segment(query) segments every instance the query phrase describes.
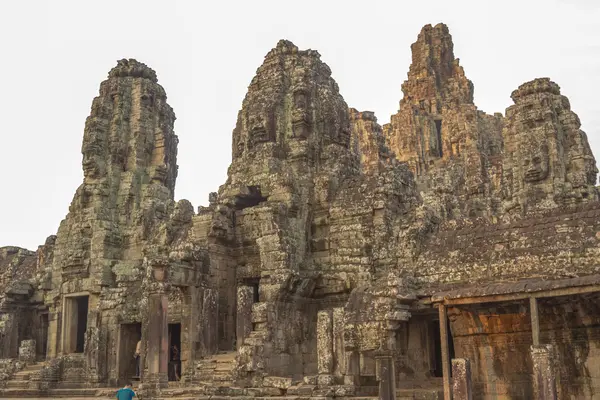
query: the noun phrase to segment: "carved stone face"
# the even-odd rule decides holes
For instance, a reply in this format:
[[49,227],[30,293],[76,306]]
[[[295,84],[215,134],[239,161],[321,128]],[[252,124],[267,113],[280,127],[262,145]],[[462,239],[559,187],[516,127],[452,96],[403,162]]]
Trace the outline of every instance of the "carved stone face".
[[272,118],[268,118],[273,112],[272,107],[257,100],[248,111],[246,124],[248,141],[248,148],[253,148],[259,144],[274,141],[275,137],[272,124],[269,123]]
[[[339,94],[339,89],[330,76],[331,72],[326,65],[321,63],[316,53],[310,51],[300,52],[278,47],[271,52],[251,83],[234,132],[233,147],[234,159],[242,156],[247,149],[251,150],[267,142],[276,142],[281,146],[276,149],[277,158],[288,156],[295,159],[306,152],[313,151],[314,147],[302,142],[310,139],[311,143],[339,143],[349,147],[350,135],[350,128],[347,106]],[[319,137],[313,137],[318,132]]]
[[304,139],[310,135],[311,131],[311,120],[308,108],[308,93],[303,89],[298,89],[293,94],[293,99],[294,107],[292,111],[292,120],[293,138]]
[[102,133],[94,130],[93,126],[89,127],[90,132],[87,133],[84,138],[84,142],[82,146],[83,160],[82,164],[85,178],[99,178],[105,174],[105,161],[103,155]]
[[150,179],[156,181],[163,183],[166,181],[167,175],[167,169],[166,165],[159,165],[152,168],[151,167],[150,174]]
[[292,139],[305,139],[309,137],[312,132],[312,119],[310,113],[310,104],[311,100],[310,85],[310,80],[308,72],[303,68],[299,68],[293,71],[291,92],[293,104],[291,116],[292,128]]
[[522,172],[524,181],[531,183],[542,181],[547,178],[549,171],[549,155],[548,146],[545,144],[541,144],[537,141],[522,142],[519,153],[519,156],[522,161]]

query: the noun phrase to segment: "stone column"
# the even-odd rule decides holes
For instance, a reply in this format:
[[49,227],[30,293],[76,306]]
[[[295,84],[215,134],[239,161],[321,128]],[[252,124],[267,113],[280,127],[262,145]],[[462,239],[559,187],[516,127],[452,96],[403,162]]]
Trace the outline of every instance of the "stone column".
[[533,364],[533,377],[534,399],[541,400],[557,400],[556,379],[556,372],[553,354],[553,345],[533,345],[531,348],[531,352]]
[[532,338],[534,346],[539,346],[540,344],[539,316],[537,299],[531,296],[530,301],[530,312],[531,320]]
[[154,277],[157,282],[152,282],[148,297],[148,314],[146,332],[147,341],[146,358],[148,370],[147,375],[143,376],[144,389],[152,390],[159,390],[168,386],[168,355],[169,351],[168,344],[168,322],[167,318],[168,304],[167,288],[164,283],[166,271],[166,267],[155,267],[154,271]]
[[357,350],[353,349],[354,350],[345,349],[345,369],[344,384],[349,385],[354,385],[358,386],[360,383],[360,354]]
[[[99,330],[100,322],[100,312],[90,307],[85,335],[85,342],[84,353],[85,357],[88,383],[97,383],[101,381],[101,375],[100,370],[102,366],[99,364],[100,354],[100,328]],[[91,300],[89,304],[95,306]],[[90,300],[92,296],[90,294]]]
[[194,363],[197,357],[196,352],[197,345],[200,341],[198,328],[198,324],[200,319],[200,307],[199,300],[201,289],[197,287],[190,286],[185,289],[185,302],[188,313],[186,324],[188,333],[184,334],[185,329],[182,329],[182,339],[181,354],[182,364],[181,368],[182,376],[182,380],[187,383],[192,381],[195,372]]
[[452,395],[453,400],[473,400],[472,390],[471,368],[469,359],[452,359]]
[[333,309],[333,318],[332,323],[333,327],[332,331],[333,339],[333,372],[335,376],[343,376],[346,363],[345,359],[344,338],[344,311],[343,307],[338,307]]
[[443,304],[439,304],[439,318],[441,342],[441,349],[443,380],[444,396],[444,400],[451,400],[452,396],[450,382],[450,363],[448,345],[448,334],[447,329],[448,327],[446,306]]
[[377,378],[379,382],[379,400],[396,400],[395,364],[392,355],[387,352],[380,352],[375,355],[377,375]]
[[46,360],[50,360],[56,358],[59,352],[59,347],[61,334],[60,329],[60,323],[62,316],[60,312],[56,310],[54,306],[51,306],[49,310],[48,317],[47,345],[46,356]]
[[244,339],[248,337],[252,331],[252,307],[254,299],[254,287],[246,285],[239,285],[237,288],[237,304],[236,327],[236,343],[238,349],[243,343]]
[[331,310],[318,311],[317,324],[317,364],[319,377],[318,379],[319,385],[331,385],[333,382],[332,371],[333,373],[333,320]]
[[200,356],[204,357],[210,355],[216,354],[218,350],[219,330],[219,316],[221,315],[219,309],[219,299],[218,290],[205,288],[203,291],[202,312],[202,333],[201,337],[203,342],[203,350]]

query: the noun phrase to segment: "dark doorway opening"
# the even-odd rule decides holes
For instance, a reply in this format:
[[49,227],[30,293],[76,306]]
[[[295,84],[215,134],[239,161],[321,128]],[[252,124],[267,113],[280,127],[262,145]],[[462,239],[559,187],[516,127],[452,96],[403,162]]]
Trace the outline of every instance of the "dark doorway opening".
[[66,353],[81,353],[84,351],[85,339],[85,335],[87,327],[88,301],[89,297],[85,295],[83,296],[65,296],[63,300],[64,302],[64,309],[62,317],[63,322],[62,329],[62,351]]
[[[432,321],[430,325],[431,332],[432,336],[433,358],[431,365],[431,375],[435,377],[442,377],[443,375],[442,359],[441,342],[441,337],[440,330],[439,321]],[[448,342],[448,351],[450,360],[455,358],[454,345],[449,321],[447,322]]]
[[441,133],[442,125],[442,121],[440,120],[435,120],[435,124],[437,137],[437,144],[439,153],[439,157],[443,157],[443,153],[442,146],[443,148],[442,141],[442,137]]
[[80,297],[76,297],[75,300],[77,304],[77,317],[76,340],[75,353],[82,353],[84,350],[85,338],[85,334],[87,326],[88,306],[88,296],[84,296]]
[[179,323],[168,324],[169,346],[169,371],[168,375],[169,381],[179,381],[181,377],[181,359],[180,355],[181,351],[181,324]]
[[256,206],[268,200],[262,195],[261,190],[259,186],[247,186],[238,193],[235,198],[235,208],[238,210],[243,210],[243,209]]
[[40,314],[40,320],[39,341],[40,345],[38,351],[38,359],[43,361],[46,357],[47,351],[48,327],[49,323],[48,313]]
[[118,358],[118,370],[119,384],[124,384],[126,381],[138,376],[137,365],[138,359],[136,359],[135,355],[137,344],[141,339],[141,323],[128,323],[120,325],[120,332]]
[[256,279],[252,278],[253,279],[246,279],[244,280],[244,284],[251,287],[252,289],[252,302],[255,303],[259,302],[259,285],[260,279]]

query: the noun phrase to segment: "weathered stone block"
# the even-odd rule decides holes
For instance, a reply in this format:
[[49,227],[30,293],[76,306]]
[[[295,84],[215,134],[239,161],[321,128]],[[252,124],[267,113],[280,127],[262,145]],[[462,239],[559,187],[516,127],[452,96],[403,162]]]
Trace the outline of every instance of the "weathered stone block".
[[317,385],[320,387],[327,387],[333,385],[335,382],[335,377],[332,375],[325,374],[321,374],[317,376]]
[[292,379],[290,378],[278,377],[272,376],[268,376],[263,379],[263,386],[266,387],[270,387],[282,389],[288,389],[292,384]]
[[19,361],[30,363],[35,363],[36,359],[36,340],[22,340],[19,349]]
[[317,385],[318,376],[314,375],[309,375],[311,376],[305,376],[303,377],[303,381],[305,385]]

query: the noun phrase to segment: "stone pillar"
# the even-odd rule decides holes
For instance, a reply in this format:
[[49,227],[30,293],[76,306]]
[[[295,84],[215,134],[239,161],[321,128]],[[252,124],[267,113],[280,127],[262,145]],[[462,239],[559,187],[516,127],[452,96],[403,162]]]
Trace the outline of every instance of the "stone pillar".
[[389,354],[384,354],[380,353],[375,355],[377,376],[377,380],[379,381],[379,400],[396,400],[396,395],[395,368],[393,357]]
[[48,324],[47,341],[46,360],[50,360],[56,358],[59,352],[59,344],[61,335],[60,328],[61,314],[59,311],[55,310],[53,306],[51,306],[48,315]]
[[185,288],[185,302],[188,313],[186,324],[188,333],[184,333],[186,330],[182,329],[181,357],[182,363],[181,369],[182,375],[182,380],[187,383],[191,381],[195,373],[194,362],[197,357],[196,351],[198,342],[200,342],[198,325],[200,319],[200,306],[199,302],[201,290],[200,288],[192,286]]
[[453,400],[473,400],[472,390],[471,368],[469,359],[452,359],[452,395]]
[[346,349],[345,354],[345,360],[346,364],[345,367],[345,371],[344,384],[349,385],[356,385],[356,386],[360,384],[360,353],[356,350],[350,350]]
[[333,372],[335,376],[342,376],[344,373],[346,363],[345,359],[344,338],[344,311],[343,307],[338,307],[333,309],[333,328],[332,332],[333,338]]
[[148,300],[149,314],[147,331],[148,343],[147,353],[146,357],[148,369],[148,374],[144,380],[152,386],[162,388],[167,386],[168,378],[168,326],[167,317],[168,301],[166,293],[163,291],[156,293],[151,293]]
[[539,316],[537,299],[531,296],[530,301],[530,312],[531,320],[532,338],[534,346],[539,346],[540,344]]
[[[94,309],[89,308],[87,324],[85,335],[85,341],[84,352],[86,364],[87,376],[88,376],[87,380],[91,383],[97,383],[101,381],[101,366],[99,362],[100,356],[100,331],[99,327],[100,323],[100,312]],[[90,300],[90,306],[92,303]]]
[[439,321],[440,327],[441,345],[441,349],[443,380],[444,396],[444,400],[452,400],[452,396],[450,382],[450,363],[448,347],[448,336],[447,327],[448,327],[446,306],[443,304],[439,304]]
[[202,314],[202,326],[203,354],[200,356],[207,356],[216,354],[218,350],[219,332],[219,318],[220,314],[219,309],[219,300],[218,291],[214,289],[203,289]]
[[319,378],[319,385],[328,385],[332,381],[333,363],[333,320],[331,310],[318,311],[317,322],[317,363]]
[[169,351],[168,344],[168,322],[167,318],[168,306],[167,286],[164,282],[166,278],[166,266],[158,266],[153,268],[153,275],[156,282],[152,282],[148,296],[147,324],[146,329],[147,345],[145,358],[148,370],[148,373],[142,377],[144,389],[148,389],[148,393],[152,393],[168,386],[168,358]]
[[556,372],[553,354],[553,345],[533,345],[531,348],[531,352],[533,364],[533,379],[534,399],[541,400],[557,400],[556,379]]
[[243,343],[244,339],[248,337],[252,331],[252,307],[254,299],[254,286],[240,285],[237,288],[237,304],[236,327],[236,343],[238,349]]

